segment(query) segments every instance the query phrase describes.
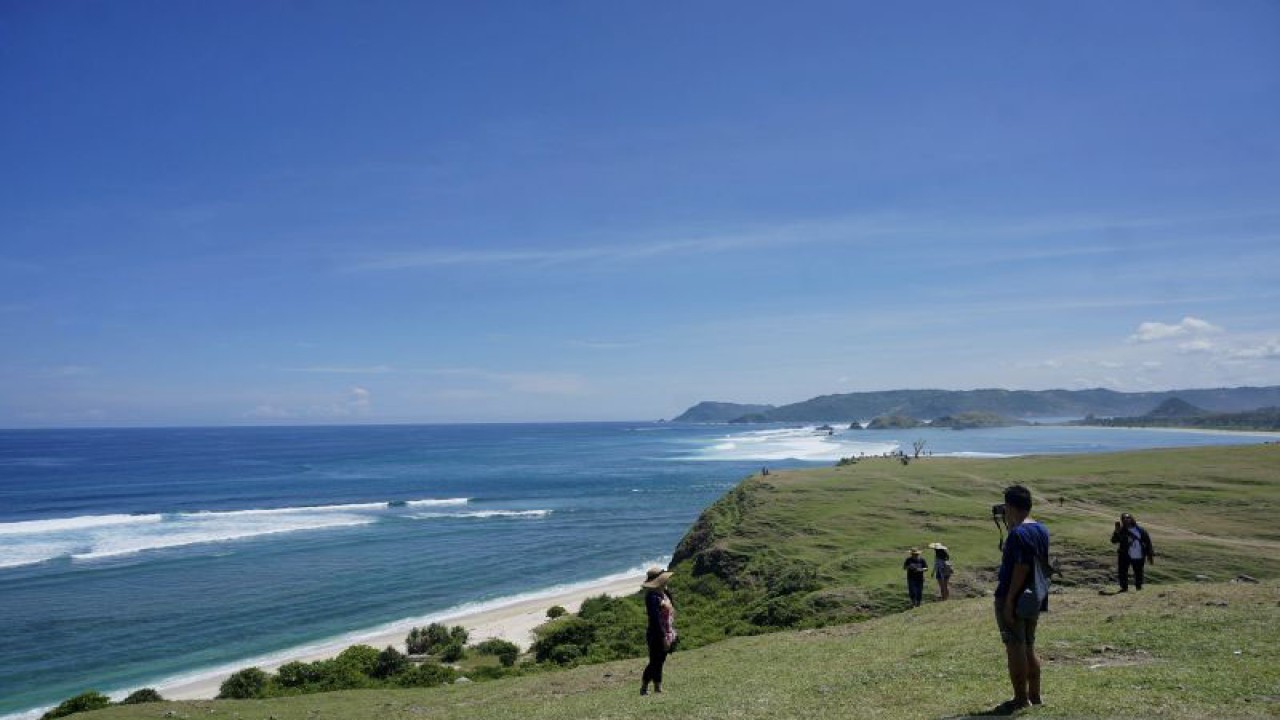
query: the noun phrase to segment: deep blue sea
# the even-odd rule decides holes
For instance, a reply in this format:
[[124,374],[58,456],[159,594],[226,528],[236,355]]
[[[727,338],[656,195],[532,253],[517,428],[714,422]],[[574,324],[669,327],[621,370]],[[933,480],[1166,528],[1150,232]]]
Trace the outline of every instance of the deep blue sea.
[[666,558],[699,512],[759,466],[785,467],[827,464],[842,456],[886,452],[923,437],[934,454],[1004,455],[1093,452],[1152,447],[1263,442],[1267,436],[1096,428],[1027,427],[980,430],[841,431],[830,437],[815,434],[812,427],[749,427],[636,423],[0,431],[0,716],[18,715],[89,689],[122,692],[408,618],[630,572]]

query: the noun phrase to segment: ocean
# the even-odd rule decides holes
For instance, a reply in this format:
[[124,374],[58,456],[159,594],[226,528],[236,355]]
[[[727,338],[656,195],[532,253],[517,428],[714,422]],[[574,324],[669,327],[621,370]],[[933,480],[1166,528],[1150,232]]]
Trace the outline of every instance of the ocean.
[[87,689],[120,693],[343,637],[381,625],[475,604],[498,605],[534,593],[581,584],[663,562],[700,511],[764,463],[775,468],[828,464],[843,456],[907,449],[919,437],[934,455],[1002,456],[1213,444],[1257,443],[1275,436],[1156,430],[1040,426],[961,431],[939,430],[871,431],[841,429],[828,438],[808,426],[741,426],[646,423],[570,423],[562,424],[34,430],[0,432],[0,719],[24,717]]

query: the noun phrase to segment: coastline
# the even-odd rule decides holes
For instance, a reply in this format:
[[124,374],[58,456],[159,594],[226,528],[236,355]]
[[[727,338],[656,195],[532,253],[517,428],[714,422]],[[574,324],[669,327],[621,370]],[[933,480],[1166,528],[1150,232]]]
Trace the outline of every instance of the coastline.
[[315,644],[294,648],[258,658],[252,658],[230,665],[166,679],[153,686],[167,699],[176,700],[212,699],[218,694],[221,683],[234,671],[255,666],[267,671],[274,671],[284,664],[295,661],[312,662],[333,657],[351,645],[366,644],[381,649],[390,644],[403,652],[405,638],[411,628],[435,622],[466,627],[472,644],[492,637],[508,640],[527,650],[533,639],[532,630],[546,621],[546,609],[557,604],[575,613],[585,599],[599,595],[622,596],[638,592],[644,577],[644,570],[633,570],[577,584],[561,586],[484,603],[470,603],[422,617],[402,620]]

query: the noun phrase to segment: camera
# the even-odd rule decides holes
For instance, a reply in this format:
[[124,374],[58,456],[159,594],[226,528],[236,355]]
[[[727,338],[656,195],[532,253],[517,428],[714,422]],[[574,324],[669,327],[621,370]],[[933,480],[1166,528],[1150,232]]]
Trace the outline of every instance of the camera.
[[1003,518],[1005,511],[1006,505],[1003,503],[999,504],[996,504],[991,507],[991,513],[994,518]]

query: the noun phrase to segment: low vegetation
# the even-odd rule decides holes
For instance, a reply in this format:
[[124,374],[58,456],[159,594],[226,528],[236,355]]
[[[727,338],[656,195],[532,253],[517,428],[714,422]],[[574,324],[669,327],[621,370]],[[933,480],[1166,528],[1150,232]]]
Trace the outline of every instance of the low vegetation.
[[[271,717],[277,720],[425,718],[436,720],[523,720],[683,718],[752,720],[799,718],[929,719],[966,717],[984,712],[1008,695],[1001,647],[992,625],[988,598],[934,604],[863,623],[740,638],[673,655],[668,661],[664,694],[642,698],[637,693],[644,659],[632,659],[486,683],[456,684],[437,688],[360,690],[261,700],[205,701],[114,707],[86,715],[86,720],[159,720],[176,717],[228,720]],[[1044,663],[1045,706],[1026,714],[1026,718],[1153,717],[1168,719],[1275,717],[1280,707],[1280,605],[1280,585],[1271,583],[1191,583],[1150,587],[1142,592],[1108,597],[1080,588],[1053,597],[1051,612],[1042,619],[1039,642]]]

